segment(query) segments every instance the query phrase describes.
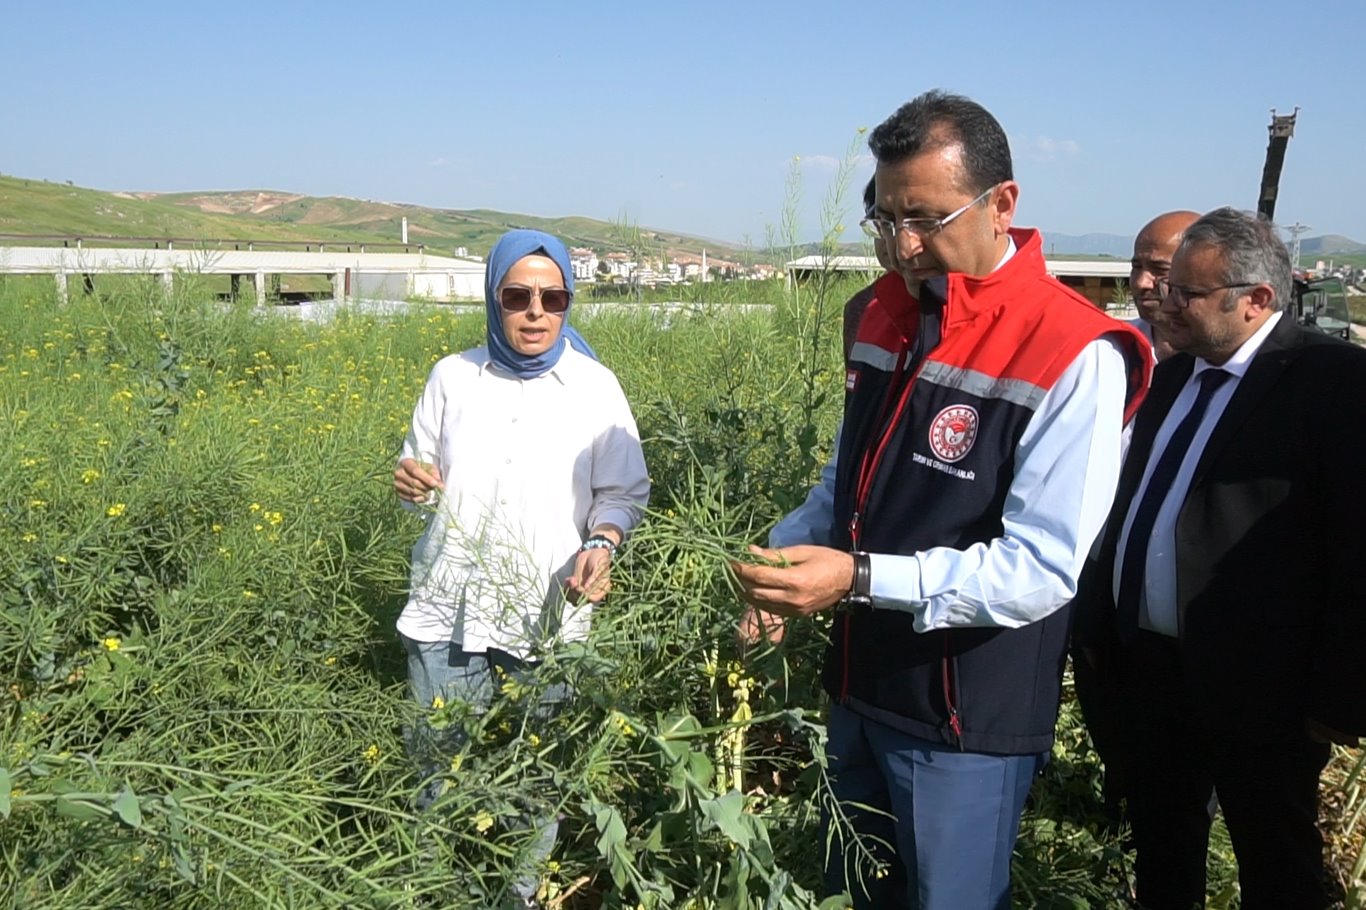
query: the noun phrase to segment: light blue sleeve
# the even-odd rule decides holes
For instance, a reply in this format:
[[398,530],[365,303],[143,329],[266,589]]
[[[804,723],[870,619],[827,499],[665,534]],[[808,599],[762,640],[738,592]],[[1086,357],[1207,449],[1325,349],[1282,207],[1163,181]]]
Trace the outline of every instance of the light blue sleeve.
[[1088,344],[1045,396],[1025,430],[1017,447],[1016,472],[1004,505],[1002,536],[961,550],[940,546],[908,556],[872,554],[870,559],[873,607],[913,612],[917,631],[960,626],[1015,628],[1042,619],[1072,599],[1087,554],[1105,522],[1115,493],[1121,460],[1121,433],[1128,375],[1122,352],[1104,337]]
[[806,544],[829,546],[832,539],[834,512],[834,492],[837,462],[842,428],[842,423],[836,433],[830,459],[822,470],[819,482],[812,489],[804,502],[775,525],[769,534],[769,547],[774,548]]

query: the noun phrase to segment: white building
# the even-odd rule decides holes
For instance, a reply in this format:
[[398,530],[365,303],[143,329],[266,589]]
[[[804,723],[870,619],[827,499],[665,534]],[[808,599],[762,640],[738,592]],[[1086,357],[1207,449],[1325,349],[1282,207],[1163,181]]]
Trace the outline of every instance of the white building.
[[574,281],[595,281],[600,260],[594,250],[586,248],[571,248],[569,252]]
[[607,264],[609,274],[614,278],[628,280],[636,273],[637,263],[629,258],[627,253],[607,253],[601,260]]

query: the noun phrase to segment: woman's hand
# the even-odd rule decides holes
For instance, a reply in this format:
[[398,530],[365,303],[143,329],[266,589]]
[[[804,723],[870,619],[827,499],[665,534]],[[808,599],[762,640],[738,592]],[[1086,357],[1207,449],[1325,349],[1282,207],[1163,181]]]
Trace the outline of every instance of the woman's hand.
[[445,489],[440,470],[435,465],[424,463],[411,458],[403,458],[394,472],[394,491],[399,498],[406,501],[420,504],[428,501],[433,491]]
[[576,557],[574,571],[565,584],[567,598],[572,603],[577,604],[585,600],[590,603],[600,602],[611,589],[610,575],[611,551],[606,548],[580,550]]
[[565,584],[566,596],[570,603],[577,604],[585,600],[590,603],[597,603],[605,597],[611,588],[610,569],[614,548],[621,545],[624,539],[623,529],[609,523],[603,523],[593,528],[589,535],[590,542],[594,538],[603,538],[610,543],[610,547],[586,547],[577,553],[573,573]]

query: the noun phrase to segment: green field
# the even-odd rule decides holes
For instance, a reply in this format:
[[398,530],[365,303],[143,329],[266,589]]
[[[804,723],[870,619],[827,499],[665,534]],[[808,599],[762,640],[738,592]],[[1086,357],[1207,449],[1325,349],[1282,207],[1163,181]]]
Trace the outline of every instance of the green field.
[[[388,485],[396,451],[431,363],[481,340],[482,322],[435,306],[389,321],[348,315],[318,326],[226,307],[187,280],[167,299],[156,282],[133,283],[58,307],[46,282],[0,281],[0,700],[0,905],[26,908],[491,907],[529,834],[513,821],[527,805],[563,814],[562,838],[541,885],[551,907],[815,908],[818,900],[821,709],[817,672],[824,626],[799,622],[783,648],[741,656],[732,637],[739,610],[724,564],[802,498],[825,456],[840,404],[839,311],[850,286],[809,286],[748,314],[703,307],[664,326],[640,314],[578,320],[633,402],[654,484],[651,513],[619,562],[614,591],[586,643],[550,656],[532,686],[572,679],[580,696],[555,722],[536,717],[514,690],[485,718],[465,717],[454,704],[431,709],[435,724],[465,724],[477,745],[450,760],[438,809],[418,815],[411,801],[420,784],[401,734],[418,712],[405,696],[403,657],[393,629],[419,520],[397,508]],[[1069,697],[1052,760],[1036,785],[1014,864],[1018,907],[1105,907],[1126,889],[1133,859],[1097,826],[1098,767]],[[1361,878],[1356,789],[1326,788],[1337,875]],[[1227,840],[1216,832],[1212,907],[1236,907]],[[1342,783],[1354,757],[1337,755],[1330,778]]]

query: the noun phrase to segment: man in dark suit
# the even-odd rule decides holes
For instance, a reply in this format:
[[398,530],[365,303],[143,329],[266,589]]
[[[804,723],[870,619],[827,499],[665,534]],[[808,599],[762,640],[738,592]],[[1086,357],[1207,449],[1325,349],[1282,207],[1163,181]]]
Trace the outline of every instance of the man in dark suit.
[[1354,744],[1366,730],[1366,351],[1297,325],[1282,309],[1291,294],[1291,267],[1285,246],[1269,223],[1225,207],[1189,226],[1162,288],[1164,334],[1178,353],[1158,366],[1149,396],[1140,410],[1101,550],[1079,593],[1076,643],[1112,660],[1127,715],[1128,808],[1137,852],[1137,887],[1140,903],[1153,910],[1203,907],[1212,791],[1216,789],[1238,861],[1243,908],[1317,908],[1329,905],[1317,821],[1317,787],[1332,742]]

